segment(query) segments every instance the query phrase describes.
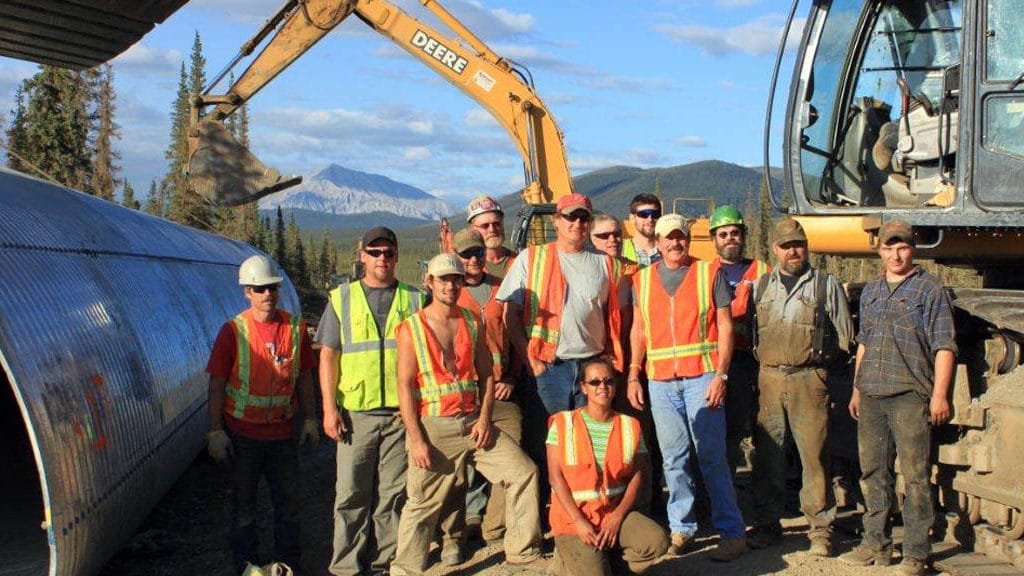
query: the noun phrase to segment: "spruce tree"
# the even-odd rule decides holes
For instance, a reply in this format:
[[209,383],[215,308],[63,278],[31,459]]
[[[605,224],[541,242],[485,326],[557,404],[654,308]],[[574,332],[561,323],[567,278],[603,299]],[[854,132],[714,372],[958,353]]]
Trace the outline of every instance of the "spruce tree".
[[145,207],[145,212],[157,216],[161,217],[165,216],[165,206],[163,190],[163,186],[158,186],[156,180],[151,180],[150,186]]
[[24,114],[21,119],[23,130],[18,137],[23,157],[47,177],[69,187],[88,192],[92,178],[92,167],[90,145],[90,136],[94,121],[90,108],[89,71],[72,71],[45,65],[36,74],[22,83],[25,102]]
[[273,258],[282,266],[286,266],[288,261],[287,257],[286,238],[286,232],[282,209],[278,205],[276,213],[276,219],[273,238]]
[[315,288],[322,289],[331,288],[331,280],[334,274],[333,264],[331,258],[332,248],[329,230],[325,227],[322,232],[319,253],[317,259],[317,268],[318,276],[315,280]]
[[140,202],[136,199],[133,187],[129,181],[125,178],[123,186],[121,204],[126,207],[136,210],[138,210],[141,206]]
[[105,64],[99,70],[96,85],[96,107],[97,125],[93,155],[93,193],[98,197],[114,201],[116,188],[120,182],[118,175],[121,168],[118,162],[121,158],[121,153],[113,148],[113,140],[120,138],[120,127],[114,118],[116,107],[115,101],[116,97],[113,84],[113,67],[109,64]]
[[23,85],[18,85],[15,94],[15,106],[11,113],[11,121],[6,131],[7,165],[11,169],[25,172],[29,171],[29,167],[23,165],[21,159],[25,153],[25,99]]

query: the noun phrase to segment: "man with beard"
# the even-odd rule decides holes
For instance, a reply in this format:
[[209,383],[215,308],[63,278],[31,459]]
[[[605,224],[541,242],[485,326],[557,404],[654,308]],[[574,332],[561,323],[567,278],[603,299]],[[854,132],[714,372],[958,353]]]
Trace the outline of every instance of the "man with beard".
[[718,256],[717,261],[733,291],[732,312],[734,346],[732,359],[729,366],[726,402],[726,431],[727,449],[730,467],[734,474],[744,457],[740,446],[744,438],[750,436],[753,413],[753,397],[757,381],[757,362],[752,353],[750,339],[751,307],[753,287],[761,276],[770,270],[769,265],[758,260],[744,257],[746,234],[747,230],[741,212],[732,206],[724,205],[717,208],[710,217],[709,228]]
[[778,267],[759,282],[755,290],[759,371],[759,398],[754,435],[753,482],[755,506],[755,522],[748,541],[752,548],[766,548],[781,539],[780,519],[785,501],[786,455],[785,446],[787,430],[797,446],[802,466],[801,509],[809,524],[810,554],[817,556],[831,556],[830,528],[835,516],[836,505],[832,488],[826,444],[829,397],[827,385],[828,368],[827,357],[836,350],[818,350],[815,337],[818,330],[833,331],[832,345],[848,353],[853,337],[853,328],[844,291],[836,277],[808,266],[807,237],[801,225],[794,219],[784,218],[775,225],[773,250]]
[[470,462],[493,483],[503,483],[506,487],[506,510],[507,528],[504,538],[506,562],[515,565],[530,564],[541,559],[537,468],[508,435],[490,426],[495,393],[491,357],[482,323],[473,313],[457,305],[464,283],[465,269],[455,254],[439,254],[428,263],[426,283],[433,297],[431,303],[401,324],[398,329],[398,386],[401,417],[406,429],[409,467],[406,490],[408,498],[398,528],[396,557],[391,569],[392,576],[421,575],[427,567],[428,553],[439,515],[446,502],[450,502],[461,468]]
[[642,266],[648,266],[662,259],[655,235],[655,226],[662,213],[660,198],[652,194],[642,193],[635,196],[630,203],[630,221],[635,232],[634,236],[624,241],[622,251],[624,257]]
[[398,413],[396,327],[421,307],[423,294],[418,290],[395,279],[395,271],[398,255],[398,243],[394,231],[384,227],[374,227],[364,234],[359,258],[366,271],[365,277],[332,290],[320,321],[316,338],[321,344],[319,375],[323,408],[323,426],[326,434],[337,443],[333,551],[329,571],[334,576],[377,575],[386,573],[395,553],[395,536],[403,503],[407,463],[404,447],[405,433]]
[[634,320],[630,339],[632,360],[629,368],[627,396],[635,409],[642,410],[645,402],[640,380],[641,360],[645,358],[650,405],[663,459],[663,468],[669,492],[667,514],[671,534],[670,555],[680,555],[697,532],[693,486],[696,473],[690,470],[690,455],[694,452],[710,498],[713,524],[720,536],[718,547],[710,556],[714,561],[729,562],[746,552],[744,521],[739,510],[726,456],[724,403],[727,377],[733,345],[731,305],[733,297],[722,271],[712,262],[700,261],[689,256],[689,225],[680,214],[668,214],[657,222],[656,235],[664,260],[640,271],[634,277]]
[[467,224],[481,235],[486,246],[486,272],[499,280],[504,277],[509,266],[515,258],[515,252],[505,246],[504,214],[499,203],[489,196],[482,195],[473,199],[467,207]]

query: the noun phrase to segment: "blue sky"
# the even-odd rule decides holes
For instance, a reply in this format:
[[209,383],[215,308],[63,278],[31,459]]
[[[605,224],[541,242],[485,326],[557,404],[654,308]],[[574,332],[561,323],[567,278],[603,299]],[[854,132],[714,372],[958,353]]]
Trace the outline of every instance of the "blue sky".
[[[561,126],[574,175],[610,166],[668,167],[706,159],[719,159],[745,165],[760,165],[763,116],[770,76],[788,2],[776,0],[513,1],[505,0],[442,0],[445,7],[498,53],[530,68],[539,94]],[[406,182],[458,205],[478,193],[506,194],[522,187],[521,159],[506,135],[482,108],[420,63],[353,17],[347,20],[250,101],[253,149],[265,162],[286,172],[308,174],[332,162]],[[281,2],[277,0],[193,0],[114,62],[118,97],[123,173],[141,193],[163,172],[171,106],[181,59],[187,58],[195,30],[202,36],[209,78],[222,68]],[[9,111],[15,84],[35,71],[33,64],[0,58],[0,110]],[[395,2],[413,16],[437,26],[436,20],[415,0]]]

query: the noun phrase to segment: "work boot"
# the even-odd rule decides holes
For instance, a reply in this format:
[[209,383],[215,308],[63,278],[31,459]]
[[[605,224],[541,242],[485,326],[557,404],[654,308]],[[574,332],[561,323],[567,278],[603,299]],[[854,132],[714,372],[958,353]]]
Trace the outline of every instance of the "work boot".
[[872,565],[881,566],[889,566],[892,562],[892,548],[888,547],[881,550],[873,549],[861,544],[852,550],[839,556],[840,560],[847,564],[855,566],[868,566]]
[[448,567],[458,566],[464,562],[462,546],[455,542],[445,542],[442,548],[440,561],[442,565]]
[[900,571],[903,576],[923,576],[925,573],[927,565],[926,561],[907,557],[904,557],[899,566]]
[[742,536],[738,538],[724,538],[720,539],[718,546],[710,555],[711,560],[718,562],[730,562],[740,557],[748,551],[746,536]]
[[831,557],[833,552],[828,530],[815,530],[808,535],[810,543],[808,553],[813,556],[824,557]]
[[782,537],[782,533],[781,524],[777,523],[756,525],[750,530],[747,536],[747,545],[752,549],[763,549],[775,545]]
[[666,556],[673,557],[682,555],[687,547],[692,537],[679,533],[672,533],[671,535],[670,544],[666,552]]

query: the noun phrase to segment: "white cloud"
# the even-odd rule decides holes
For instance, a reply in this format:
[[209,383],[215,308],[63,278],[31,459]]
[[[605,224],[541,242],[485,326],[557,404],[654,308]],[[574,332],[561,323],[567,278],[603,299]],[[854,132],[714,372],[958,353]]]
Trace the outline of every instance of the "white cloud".
[[673,142],[678,145],[684,147],[703,147],[707,146],[707,142],[703,137],[697,136],[685,136],[674,139]]
[[[722,56],[734,53],[742,53],[754,56],[764,56],[773,54],[777,51],[785,19],[781,14],[761,16],[754,20],[731,27],[720,28],[698,25],[685,25],[663,24],[654,26],[654,30],[661,33],[678,42],[694,46],[704,53],[715,56]],[[792,49],[798,43],[804,20],[794,20],[787,43],[787,49]]]
[[134,75],[143,75],[149,73],[161,74],[178,72],[182,57],[181,52],[174,49],[167,50],[148,47],[140,41],[112,61],[116,70],[127,70]]
[[571,162],[572,172],[576,175],[613,166],[633,166],[645,168],[668,165],[671,158],[657,151],[641,149],[632,149],[619,153],[610,153],[598,155],[571,155]]
[[407,160],[423,160],[433,157],[430,148],[425,146],[419,146],[417,147],[410,147],[405,150],[404,158]]
[[478,108],[474,108],[468,110],[465,114],[463,120],[466,127],[472,129],[497,129],[501,127],[490,112],[484,109]]

